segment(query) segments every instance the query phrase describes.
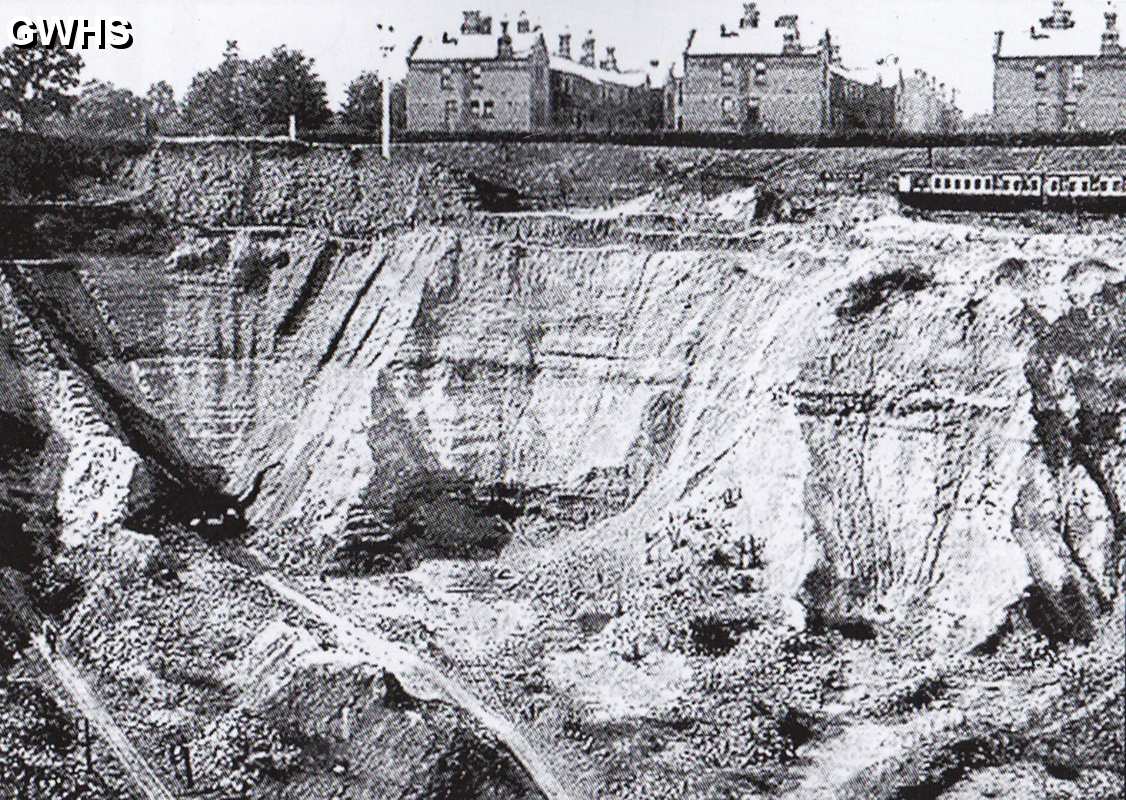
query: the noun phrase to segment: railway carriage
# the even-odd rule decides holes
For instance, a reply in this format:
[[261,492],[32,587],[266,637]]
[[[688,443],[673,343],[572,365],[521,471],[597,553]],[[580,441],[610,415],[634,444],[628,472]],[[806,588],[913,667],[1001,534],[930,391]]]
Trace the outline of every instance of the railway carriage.
[[1038,173],[907,170],[898,174],[894,180],[896,193],[905,204],[928,210],[985,211],[999,212],[1046,209],[1072,211],[1079,210],[1101,213],[1126,213],[1126,174],[1117,170],[1111,173],[1065,172]]

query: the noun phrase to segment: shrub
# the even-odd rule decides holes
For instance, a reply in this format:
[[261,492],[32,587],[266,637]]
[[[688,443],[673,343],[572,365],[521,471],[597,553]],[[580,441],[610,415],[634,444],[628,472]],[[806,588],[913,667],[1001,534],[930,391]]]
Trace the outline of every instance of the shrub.
[[906,294],[920,292],[932,285],[934,277],[915,267],[895,268],[888,272],[866,277],[855,282],[848,288],[846,297],[837,310],[837,317],[850,321],[856,321],[873,312],[890,301],[898,294]]

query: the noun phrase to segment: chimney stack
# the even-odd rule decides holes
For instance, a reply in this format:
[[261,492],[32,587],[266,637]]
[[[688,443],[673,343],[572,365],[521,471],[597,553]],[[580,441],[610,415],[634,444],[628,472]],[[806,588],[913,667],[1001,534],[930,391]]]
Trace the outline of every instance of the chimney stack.
[[601,66],[602,70],[617,72],[618,68],[615,53],[617,48],[609,46],[606,49],[606,58],[602,61]]
[[995,32],[994,56],[997,57],[1001,55],[1003,40],[1005,33],[1002,29]]
[[1106,26],[1102,36],[1102,40],[1100,52],[1102,56],[1114,56],[1122,54],[1123,50],[1120,44],[1119,32],[1117,28],[1117,12],[1112,2],[1108,2],[1105,14]]
[[512,37],[509,34],[509,24],[508,20],[501,20],[501,35],[498,39],[498,58],[502,60],[510,60],[514,57]]
[[572,37],[570,32],[565,32],[559,35],[559,42],[558,55],[562,58],[570,60],[572,56],[571,51],[571,43]]
[[1040,20],[1042,28],[1053,30],[1065,30],[1073,28],[1075,25],[1071,10],[1066,7],[1066,0],[1053,0],[1053,8],[1052,15]]
[[744,14],[739,24],[740,29],[757,28],[759,24],[760,14],[758,10],[756,2],[744,3]]
[[784,42],[782,51],[784,55],[790,55],[801,54],[803,50],[800,40],[800,34],[796,25],[796,17],[794,27],[788,27],[784,29]]
[[593,68],[597,66],[596,61],[596,42],[592,31],[588,31],[587,37],[583,43],[583,51],[580,63],[586,66]]
[[523,34],[530,33],[531,29],[530,22],[525,11],[521,11],[517,23],[517,32]]

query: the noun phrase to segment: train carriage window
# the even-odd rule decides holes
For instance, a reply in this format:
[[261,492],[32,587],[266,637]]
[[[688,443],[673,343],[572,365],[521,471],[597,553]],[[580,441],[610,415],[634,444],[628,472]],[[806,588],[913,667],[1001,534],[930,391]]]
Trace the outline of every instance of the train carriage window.
[[1100,184],[1099,190],[1103,192],[1107,192],[1109,188],[1109,182],[1103,179]]
[[1057,192],[1059,188],[1059,181],[1056,179],[1052,179],[1049,185],[1049,189],[1053,192]]
[[974,180],[973,190],[982,190],[982,180],[979,178]]
[[936,189],[941,188],[941,179],[935,176],[932,180],[932,187]]
[[1040,185],[1040,178],[1033,178],[1031,182],[1031,190],[1039,193]]
[[952,181],[950,178],[946,178],[945,181],[945,188],[947,189],[951,189],[952,187]]
[[1120,192],[1122,189],[1122,180],[1117,179],[1112,182],[1112,191],[1116,192]]

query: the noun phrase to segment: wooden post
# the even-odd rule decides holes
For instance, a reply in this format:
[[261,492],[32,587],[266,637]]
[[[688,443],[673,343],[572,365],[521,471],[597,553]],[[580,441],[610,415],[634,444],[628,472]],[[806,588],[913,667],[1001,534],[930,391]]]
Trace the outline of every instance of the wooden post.
[[186,744],[181,746],[184,767],[185,771],[186,781],[189,790],[194,789],[194,784],[192,772],[189,747]]
[[350,740],[350,706],[345,706],[342,711],[342,738],[346,741]]

